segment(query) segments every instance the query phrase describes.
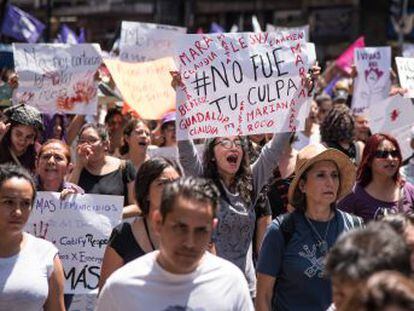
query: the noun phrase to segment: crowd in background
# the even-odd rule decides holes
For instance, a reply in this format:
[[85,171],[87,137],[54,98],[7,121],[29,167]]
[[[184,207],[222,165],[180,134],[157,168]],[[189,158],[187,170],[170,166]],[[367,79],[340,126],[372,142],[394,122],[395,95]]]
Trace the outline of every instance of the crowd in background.
[[[153,215],[160,209],[164,186],[184,176],[202,177],[210,181],[219,193],[218,222],[208,247],[210,252],[233,263],[245,275],[251,299],[259,310],[414,310],[414,282],[410,279],[414,263],[414,222],[412,218],[414,207],[414,159],[404,159],[398,141],[387,133],[371,133],[367,111],[355,115],[350,108],[352,94],[352,76],[337,81],[330,93],[324,92],[324,72],[311,79],[317,85],[303,132],[214,138],[197,141],[176,141],[175,112],[166,113],[161,120],[143,120],[121,108],[122,103],[116,101],[100,106],[97,119],[79,115],[41,114],[32,106],[18,105],[3,109],[0,124],[0,208],[2,215],[0,220],[0,310],[30,310],[34,309],[61,310],[70,305],[71,295],[63,295],[63,271],[55,246],[23,232],[37,190],[60,192],[62,197],[76,193],[119,195],[124,197],[123,219],[130,219],[114,228],[106,248],[100,275],[99,289],[105,291],[105,284],[114,272],[134,260],[159,248],[160,238],[152,222]],[[47,275],[20,292],[16,291],[23,282],[22,274],[7,283],[4,277],[13,271],[8,260],[14,256],[25,257],[18,269]],[[11,71],[3,71],[2,81],[16,89],[19,78]],[[152,157],[154,150],[169,147],[170,157]],[[394,84],[391,96],[404,91]],[[410,144],[414,150],[414,126]],[[194,143],[204,144],[201,152]],[[227,304],[222,309],[232,309]]]

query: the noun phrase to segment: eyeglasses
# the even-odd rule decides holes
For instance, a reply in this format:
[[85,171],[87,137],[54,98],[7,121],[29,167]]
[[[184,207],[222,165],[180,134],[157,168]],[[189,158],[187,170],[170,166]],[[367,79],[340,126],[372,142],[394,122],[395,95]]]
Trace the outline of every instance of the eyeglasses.
[[379,159],[385,159],[389,157],[391,155],[392,158],[396,158],[399,157],[399,153],[398,150],[377,150],[375,153],[375,157]]
[[216,145],[220,145],[219,144],[225,148],[226,149],[231,149],[233,146],[238,147],[243,147],[243,141],[239,139],[236,139],[233,141],[229,139],[224,139],[220,141],[218,141],[214,144]]
[[89,137],[91,138],[79,139],[78,142],[79,145],[82,144],[86,143],[90,145],[93,145],[99,142],[100,140],[99,138]]

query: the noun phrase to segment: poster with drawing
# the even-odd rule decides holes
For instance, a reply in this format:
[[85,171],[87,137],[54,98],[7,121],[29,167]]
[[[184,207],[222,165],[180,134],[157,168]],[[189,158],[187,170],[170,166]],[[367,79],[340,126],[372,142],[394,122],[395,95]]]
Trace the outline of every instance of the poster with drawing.
[[391,87],[390,71],[391,67],[391,47],[366,47],[364,48],[356,48],[354,52],[354,57],[356,69],[358,73],[355,79],[354,90],[352,102],[352,111],[356,114],[361,113],[372,105],[387,98]]
[[19,77],[19,85],[13,95],[13,104],[24,103],[35,107],[44,113],[54,113],[92,115],[96,115],[98,102],[97,93],[97,83],[94,78],[96,72],[102,61],[100,46],[96,44],[35,44],[13,43],[13,49],[15,69]]
[[373,133],[388,133],[394,136],[399,143],[404,159],[406,159],[412,154],[412,150],[410,146],[411,132],[410,134],[411,128],[414,123],[414,103],[412,99],[402,97],[401,95],[396,95],[394,96],[390,96],[374,105],[370,106],[369,111],[370,128]]

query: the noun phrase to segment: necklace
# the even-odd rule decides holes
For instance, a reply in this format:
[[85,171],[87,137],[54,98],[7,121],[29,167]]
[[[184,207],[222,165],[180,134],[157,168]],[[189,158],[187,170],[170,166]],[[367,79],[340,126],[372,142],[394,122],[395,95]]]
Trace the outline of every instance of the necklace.
[[155,250],[156,249],[152,241],[149,231],[147,222],[145,217],[143,217],[144,226],[145,228],[148,239],[153,250]]
[[329,220],[326,228],[325,233],[323,239],[312,223],[309,218],[305,215],[305,218],[311,229],[316,236],[317,240],[317,247],[320,251],[323,256],[324,256],[327,254],[329,247],[327,241],[327,234],[328,234],[332,218]]

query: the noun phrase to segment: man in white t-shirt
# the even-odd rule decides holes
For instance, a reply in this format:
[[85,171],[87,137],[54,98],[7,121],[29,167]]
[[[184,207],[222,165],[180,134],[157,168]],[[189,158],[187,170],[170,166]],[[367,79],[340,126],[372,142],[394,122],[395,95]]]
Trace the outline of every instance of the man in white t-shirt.
[[159,250],[152,252],[129,263],[113,273],[104,286],[98,302],[97,311],[112,310],[155,310],[159,311],[188,310],[254,310],[247,283],[241,271],[233,264],[207,252],[213,229],[217,226],[216,211],[218,204],[219,193],[211,182],[203,179],[189,177],[174,182],[165,186],[160,209],[153,217],[153,224],[160,237]]

